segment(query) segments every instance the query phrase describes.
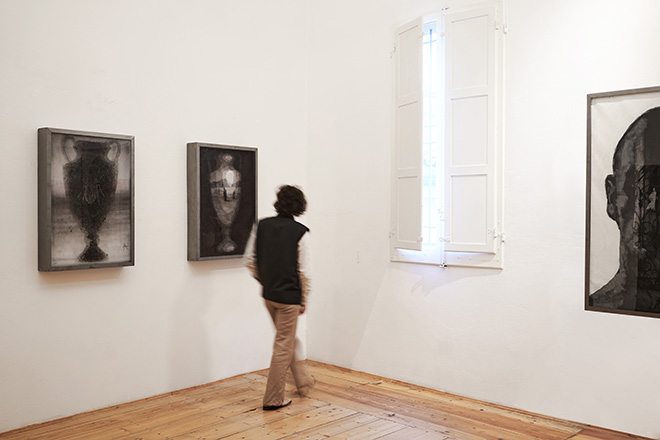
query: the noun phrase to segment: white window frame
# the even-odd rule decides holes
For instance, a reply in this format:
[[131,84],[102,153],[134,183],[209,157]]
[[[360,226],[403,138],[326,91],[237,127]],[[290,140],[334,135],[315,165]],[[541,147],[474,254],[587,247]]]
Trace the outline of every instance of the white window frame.
[[[503,268],[503,165],[502,143],[503,135],[502,112],[503,56],[503,38],[506,28],[502,23],[502,1],[496,0],[454,10],[448,8],[438,13],[426,15],[394,30],[394,88],[395,102],[392,162],[392,222],[390,234],[390,261],[448,266]],[[413,194],[410,199],[404,197],[406,208],[401,210],[399,180],[402,176],[399,164],[401,154],[409,154],[410,140],[405,150],[401,150],[399,80],[401,70],[406,68],[400,61],[412,57],[400,53],[407,48],[400,46],[398,35],[401,31],[415,23],[438,22],[439,46],[445,55],[445,68],[450,71],[452,64],[450,49],[452,38],[452,23],[460,23],[473,18],[480,20],[481,32],[487,27],[486,48],[488,71],[485,87],[451,88],[451,73],[445,72],[444,103],[444,129],[445,143],[443,147],[446,164],[443,177],[445,192],[441,197],[444,201],[444,211],[438,214],[439,241],[434,248],[409,245],[399,239],[400,230],[414,231],[418,224],[421,238],[421,183],[418,195]],[[476,166],[451,166],[452,118],[452,99],[468,99],[472,97],[482,98],[481,102],[486,102],[487,116],[483,131],[487,134],[487,152],[485,162]],[[452,220],[459,223],[463,215],[468,221],[473,220],[470,213],[472,205],[460,202],[452,211],[452,197],[451,186],[452,179],[476,176],[482,183],[481,193],[487,194],[486,203],[476,210],[481,216],[478,220],[487,227],[477,240],[457,240],[452,235]],[[405,215],[411,210],[411,200],[419,204],[420,218]],[[419,153],[413,152],[408,158],[419,160],[421,169],[421,153],[422,145],[420,136]],[[419,42],[421,52],[422,34],[420,29]],[[420,116],[419,129],[421,134],[422,116]],[[408,127],[407,134],[415,131]],[[460,123],[460,115],[456,116]]]

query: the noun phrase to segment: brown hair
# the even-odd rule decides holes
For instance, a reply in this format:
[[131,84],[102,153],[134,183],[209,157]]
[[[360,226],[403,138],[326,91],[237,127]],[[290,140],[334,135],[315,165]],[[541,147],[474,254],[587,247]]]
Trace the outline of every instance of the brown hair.
[[273,204],[278,214],[293,216],[298,216],[304,213],[307,206],[307,202],[304,194],[298,187],[289,185],[284,185],[279,188],[277,195],[277,201]]

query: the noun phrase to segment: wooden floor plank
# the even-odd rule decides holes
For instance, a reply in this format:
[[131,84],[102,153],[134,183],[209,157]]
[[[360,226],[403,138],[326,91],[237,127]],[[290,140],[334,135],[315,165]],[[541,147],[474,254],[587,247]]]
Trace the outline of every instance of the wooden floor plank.
[[439,437],[438,438],[437,433],[425,431],[421,433],[420,433],[415,436],[412,437],[408,440],[461,440],[454,437]]
[[372,400],[365,396],[351,394],[352,390],[339,388],[323,383],[319,383],[313,391],[313,395],[324,400],[330,401],[351,409],[380,418],[386,418],[406,426],[415,427],[437,433],[453,439],[470,440],[485,440],[485,437],[481,436],[476,433],[460,431],[442,424],[442,415],[438,414],[424,415],[420,416],[420,413],[410,414],[397,413],[395,406],[388,406],[384,407],[380,401],[376,405]]
[[[91,438],[87,435],[93,435],[94,440],[110,440],[134,437],[146,437],[150,431],[156,431],[167,430],[169,426],[188,423],[191,418],[199,418],[197,427],[201,424],[210,424],[221,419],[225,409],[229,411],[238,409],[244,411],[251,407],[256,401],[247,401],[240,396],[245,395],[248,391],[241,394],[232,393],[230,394],[217,392],[217,398],[203,401],[191,400],[175,406],[171,405],[158,411],[150,410],[146,413],[136,412],[131,412],[124,416],[115,418],[114,422],[99,429],[85,430],[75,435],[71,435],[66,439],[75,440],[82,440]],[[214,414],[206,414],[210,411]]]
[[378,419],[375,421],[330,437],[327,440],[368,440],[379,439],[385,435],[405,429],[406,427],[397,423],[383,419]]
[[355,412],[355,413],[350,415],[324,424],[312,427],[306,430],[291,434],[281,439],[285,440],[323,440],[330,437],[378,420],[376,417]]
[[355,414],[355,412],[336,406],[319,408],[294,416],[255,427],[236,434],[225,437],[220,437],[226,440],[253,439],[279,439],[308,429],[313,426],[327,423],[351,415]]
[[640,437],[521,411],[342,368],[308,361],[308,368],[318,383],[306,398],[298,397],[293,382],[286,385],[286,395],[294,400],[292,405],[277,411],[262,411],[262,400],[267,378],[267,369],[200,386],[73,416],[0,434],[0,440],[197,440],[238,439],[327,440],[372,439],[391,440],[652,440]]
[[488,433],[497,438],[501,437],[500,432],[507,432],[507,435],[513,439],[514,435],[523,438],[529,437],[547,440],[561,440],[578,432],[579,428],[573,427],[569,429],[562,425],[552,426],[545,424],[537,424],[537,420],[529,416],[524,418],[525,423],[521,423],[520,414],[515,412],[492,411],[492,407],[482,405],[475,408],[468,408],[458,402],[448,403],[437,399],[423,398],[390,389],[385,391],[377,385],[370,384],[359,387],[356,391],[372,397],[374,400],[381,399],[386,405],[388,400],[393,399],[397,402],[399,412],[403,414],[414,415],[431,420],[437,414],[443,414],[442,425],[464,430],[468,427],[481,426],[481,433]]
[[554,419],[510,408],[506,408],[492,404],[436,391],[389,380],[385,380],[370,384],[372,388],[381,388],[387,394],[393,394],[402,398],[408,397],[419,399],[422,405],[432,402],[436,405],[446,404],[445,408],[454,408],[453,413],[467,415],[482,413],[486,418],[491,419],[502,417],[506,419],[512,419],[516,422],[530,423],[540,427],[572,435],[579,431],[579,427],[573,423]]
[[579,434],[575,436],[570,438],[570,440],[625,440],[638,439],[641,437],[636,437],[629,434],[620,433],[607,430],[589,427],[581,430]]
[[[390,433],[378,438],[378,440],[416,440],[430,433],[424,431],[417,428],[408,427],[404,427],[403,429]],[[432,433],[435,440],[442,440],[447,438],[443,436],[439,438],[437,433]]]
[[[409,426],[414,426],[420,421],[435,425],[435,429],[446,434],[454,434],[455,436],[469,438],[470,434],[474,438],[489,440],[499,440],[504,437],[508,440],[534,440],[534,435],[511,431],[506,427],[500,427],[483,422],[479,420],[458,416],[452,414],[418,406],[383,395],[352,389],[341,389],[340,393],[354,401],[373,408],[381,409],[383,415],[395,418],[394,420]],[[559,440],[553,436],[552,440]],[[396,420],[402,417],[404,420]]]
[[295,404],[277,411],[272,411],[264,412],[261,408],[261,398],[258,405],[239,413],[229,416],[225,416],[222,421],[203,426],[200,426],[184,434],[179,434],[167,438],[190,440],[193,439],[215,439],[224,438],[246,432],[257,427],[272,423],[279,422],[302,414],[306,414],[310,411],[329,406],[328,402],[323,402],[313,399],[302,399]]
[[[254,385],[254,379],[241,376],[230,382],[226,380],[209,384],[205,386],[188,389],[113,407],[81,414],[56,421],[46,423],[29,428],[31,440],[44,440],[56,437],[69,440],[88,439],[96,435],[95,440],[99,440],[103,437],[112,433],[115,428],[129,424],[131,420],[147,419],[160,412],[174,411],[179,408],[208,395],[214,395],[216,399],[226,399],[239,398],[243,394],[252,390],[251,385],[256,390],[258,385]],[[25,438],[21,430],[16,430],[14,436],[10,435],[0,437],[4,440],[21,440]]]

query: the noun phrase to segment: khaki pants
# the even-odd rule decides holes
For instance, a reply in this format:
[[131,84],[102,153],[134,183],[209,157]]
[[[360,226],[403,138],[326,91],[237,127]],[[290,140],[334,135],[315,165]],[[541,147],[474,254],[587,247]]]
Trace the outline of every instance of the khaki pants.
[[278,406],[284,403],[285,386],[287,370],[291,368],[296,386],[299,390],[302,386],[309,386],[314,380],[295,356],[296,346],[300,343],[296,336],[297,322],[300,310],[300,305],[282,304],[265,300],[266,307],[274,323],[276,332],[273,351],[263,403],[264,406]]

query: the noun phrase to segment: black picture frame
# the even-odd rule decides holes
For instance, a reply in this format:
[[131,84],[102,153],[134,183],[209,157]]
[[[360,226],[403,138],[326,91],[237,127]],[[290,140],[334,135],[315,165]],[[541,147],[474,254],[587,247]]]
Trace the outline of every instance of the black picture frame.
[[656,205],[656,198],[660,191],[660,87],[643,88],[591,94],[587,95],[587,170],[586,205],[585,310],[660,318],[660,199]]
[[258,156],[258,148],[218,144],[194,142],[187,144],[188,231],[188,261],[197,261],[242,258],[252,229],[257,220]]
[[38,270],[44,272],[129,266],[134,266],[134,136],[43,127],[38,130]]

